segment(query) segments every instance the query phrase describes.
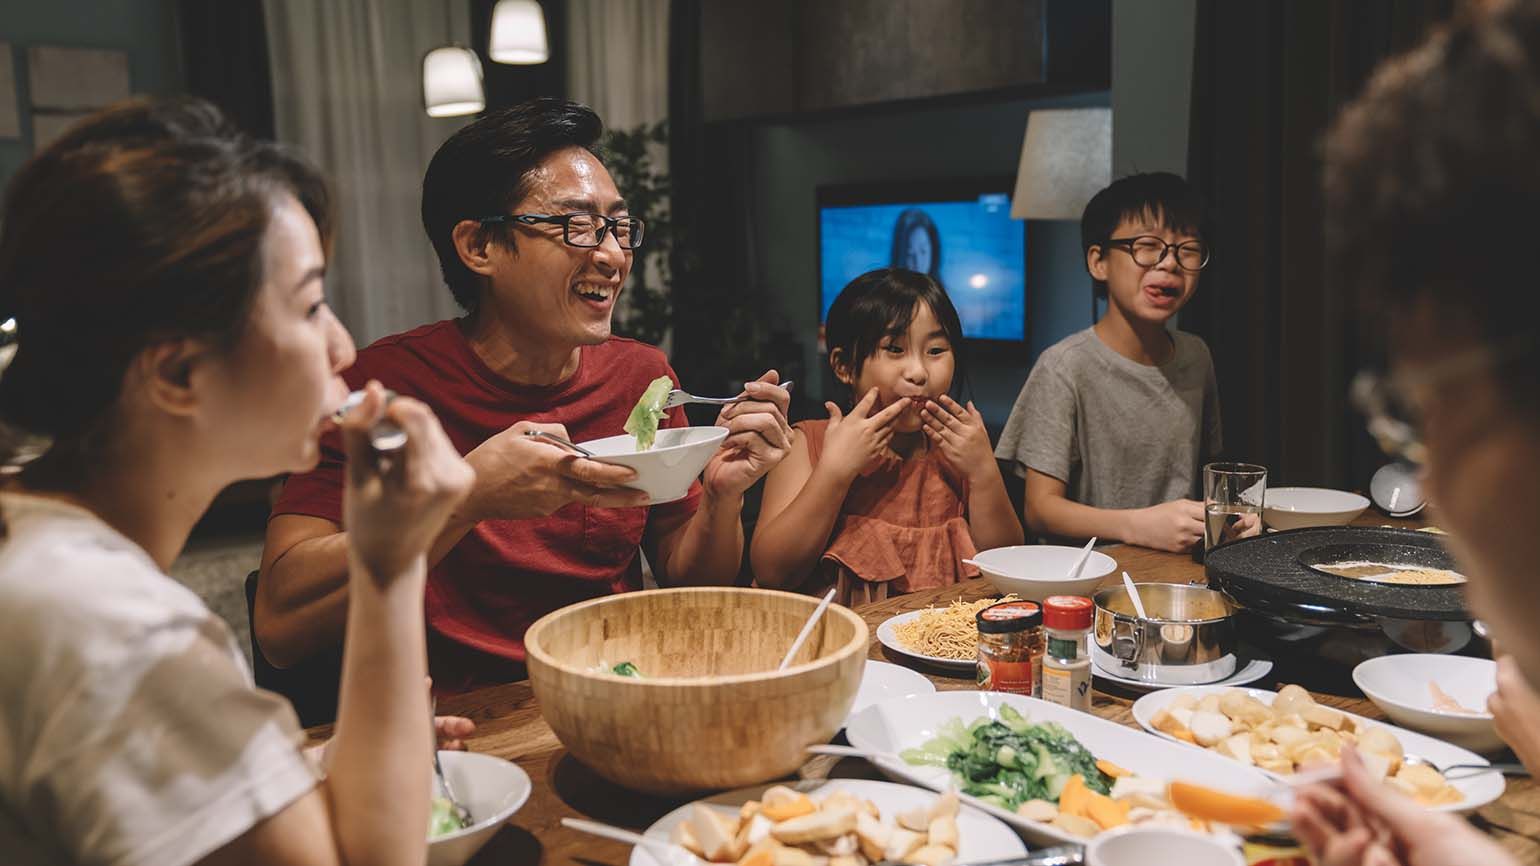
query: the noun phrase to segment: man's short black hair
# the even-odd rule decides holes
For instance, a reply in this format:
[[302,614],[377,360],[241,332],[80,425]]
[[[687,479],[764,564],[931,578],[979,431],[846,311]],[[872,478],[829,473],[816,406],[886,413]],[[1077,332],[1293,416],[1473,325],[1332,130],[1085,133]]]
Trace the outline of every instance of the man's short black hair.
[[605,128],[595,111],[579,103],[555,98],[541,98],[487,114],[454,133],[434,154],[423,180],[421,211],[424,228],[437,254],[445,281],[461,308],[474,312],[479,299],[479,286],[474,274],[465,267],[454,247],[451,233],[458,222],[507,213],[529,194],[532,171],[553,153],[578,146],[598,155],[597,146]]
[[[1366,315],[1383,322],[1429,303],[1443,321],[1458,322],[1495,347],[1540,341],[1540,294],[1535,253],[1540,236],[1540,2],[1525,0],[1501,4],[1465,4],[1447,27],[1437,31],[1422,46],[1381,66],[1361,96],[1344,110],[1328,135],[1325,152],[1325,223],[1329,268],[1343,285],[1358,288]],[[1499,370],[1499,379],[1517,407],[1535,407],[1540,399],[1540,362],[1532,352]]]
[[[1167,172],[1152,172],[1128,175],[1115,181],[1094,196],[1084,210],[1081,222],[1082,256],[1088,253],[1091,247],[1103,245],[1124,219],[1145,217],[1175,231],[1193,234],[1207,242],[1207,209],[1204,200],[1188,182],[1178,175]],[[1093,288],[1096,298],[1106,298],[1107,287],[1104,281],[1093,280]]]

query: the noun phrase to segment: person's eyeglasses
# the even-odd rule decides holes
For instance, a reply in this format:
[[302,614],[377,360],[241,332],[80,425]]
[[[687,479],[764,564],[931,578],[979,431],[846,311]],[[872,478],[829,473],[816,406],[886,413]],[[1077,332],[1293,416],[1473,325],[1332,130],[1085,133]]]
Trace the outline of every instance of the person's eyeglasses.
[[1421,428],[1424,411],[1419,395],[1484,370],[1495,369],[1533,353],[1540,344],[1535,334],[1523,334],[1494,346],[1480,347],[1410,372],[1397,375],[1365,370],[1356,375],[1351,385],[1350,400],[1354,407],[1365,416],[1367,429],[1383,452],[1389,456],[1423,466],[1427,460],[1427,450],[1422,440]]
[[558,215],[532,214],[514,214],[483,217],[478,221],[484,224],[499,223],[515,223],[524,225],[553,224],[563,226],[563,243],[580,248],[595,248],[601,246],[606,235],[612,233],[621,248],[634,251],[641,245],[645,231],[645,221],[636,217],[611,217],[595,213],[571,213]]
[[1169,244],[1156,236],[1139,236],[1131,238],[1111,238],[1105,242],[1107,246],[1123,249],[1131,255],[1135,263],[1143,267],[1154,267],[1161,263],[1170,252],[1174,252],[1178,266],[1183,270],[1195,272],[1205,267],[1211,258],[1208,246],[1200,241],[1188,241],[1178,244]]

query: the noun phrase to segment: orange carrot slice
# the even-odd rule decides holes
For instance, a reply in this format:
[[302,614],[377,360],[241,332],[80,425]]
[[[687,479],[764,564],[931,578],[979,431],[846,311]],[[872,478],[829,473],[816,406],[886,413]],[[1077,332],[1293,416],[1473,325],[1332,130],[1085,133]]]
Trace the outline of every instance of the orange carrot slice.
[[1091,817],[1088,811],[1088,796],[1092,793],[1085,785],[1081,774],[1074,774],[1067,781],[1059,796],[1059,808],[1062,813],[1087,818]]
[[1104,830],[1111,829],[1128,823],[1129,804],[1116,801],[1104,795],[1088,791],[1086,806],[1090,818],[1094,821]]
[[1105,760],[1095,760],[1095,766],[1104,774],[1114,779],[1120,778],[1124,776],[1130,775],[1130,771],[1122,767]]
[[1198,785],[1174,780],[1168,787],[1168,798],[1175,808],[1190,817],[1227,824],[1250,827],[1259,827],[1283,820],[1287,814],[1279,806],[1265,799],[1235,795]]

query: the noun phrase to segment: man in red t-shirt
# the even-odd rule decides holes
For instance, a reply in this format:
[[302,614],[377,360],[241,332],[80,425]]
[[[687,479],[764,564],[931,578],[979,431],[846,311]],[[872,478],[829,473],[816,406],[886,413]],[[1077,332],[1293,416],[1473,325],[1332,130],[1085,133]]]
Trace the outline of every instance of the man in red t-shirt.
[[[480,118],[449,138],[431,161],[423,183],[423,221],[448,285],[468,315],[384,338],[361,351],[345,378],[354,389],[372,380],[431,406],[452,441],[477,472],[476,486],[433,547],[426,601],[431,672],[436,691],[455,692],[525,676],[523,632],[543,614],[581,600],[642,587],[641,548],[661,583],[731,583],[739,573],[743,544],[740,512],[744,492],[786,454],[790,440],[785,394],[773,370],[745,388],[750,401],[726,407],[717,420],[730,434],[684,500],[648,507],[646,495],[622,486],[635,478],[631,469],[587,460],[524,433],[540,429],[578,441],[617,435],[647,383],[663,374],[678,382],[664,355],[653,347],[611,335],[611,314],[646,228],[630,216],[609,174],[592,151],[603,126],[590,109],[566,101],[542,99]],[[269,523],[254,611],[255,634],[267,660],[284,667],[339,645],[346,612],[346,532],[341,523],[342,453],[329,438],[317,470],[289,478]],[[685,426],[683,410],[675,409],[664,425]]]

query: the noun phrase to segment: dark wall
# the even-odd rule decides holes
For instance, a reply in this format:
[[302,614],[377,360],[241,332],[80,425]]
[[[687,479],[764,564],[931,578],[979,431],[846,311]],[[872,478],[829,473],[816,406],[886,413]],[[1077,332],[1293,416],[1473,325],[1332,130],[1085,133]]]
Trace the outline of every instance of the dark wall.
[[26,48],[33,45],[124,50],[128,55],[131,91],[140,94],[163,94],[179,92],[182,85],[176,19],[176,0],[94,0],[89,4],[0,0],[0,40],[11,44],[21,117],[22,139],[0,139],[0,188],[7,184],[11,176],[33,152],[33,146],[26,69]]
[[780,4],[751,0],[713,0],[702,5],[701,50],[705,111],[707,120],[840,108],[884,102],[1008,89],[1040,83],[1044,78],[1045,0],[946,0],[792,0]]
[[[770,315],[793,334],[803,335],[801,350],[810,388],[821,385],[823,361],[817,350],[819,291],[815,192],[819,185],[974,176],[1014,176],[1028,115],[1033,108],[1107,104],[1107,93],[904,111],[894,114],[757,125],[751,136],[756,194],[752,233],[758,251],[756,273]],[[1027,230],[1028,341],[1024,344],[983,343],[974,350],[971,380],[975,399],[991,428],[1002,425],[1033,362],[1044,347],[1090,324],[1089,285],[1081,260],[1078,223],[1071,221],[1030,221]]]

